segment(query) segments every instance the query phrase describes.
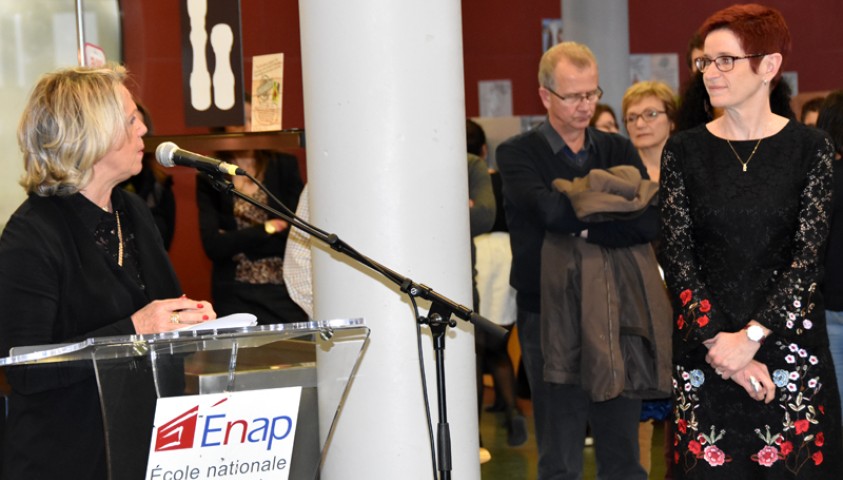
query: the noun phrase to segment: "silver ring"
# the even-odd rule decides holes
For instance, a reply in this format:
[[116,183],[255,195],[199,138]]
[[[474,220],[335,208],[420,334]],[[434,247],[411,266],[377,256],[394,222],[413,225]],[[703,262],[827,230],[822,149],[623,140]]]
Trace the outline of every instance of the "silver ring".
[[173,311],[170,317],[170,322],[174,324],[180,324],[180,316],[179,312],[178,312]]
[[753,376],[749,376],[749,381],[753,389],[756,393],[760,392],[761,388],[761,385],[759,381]]
[[716,367],[715,372],[718,376],[722,376],[724,372],[721,369],[717,368]]

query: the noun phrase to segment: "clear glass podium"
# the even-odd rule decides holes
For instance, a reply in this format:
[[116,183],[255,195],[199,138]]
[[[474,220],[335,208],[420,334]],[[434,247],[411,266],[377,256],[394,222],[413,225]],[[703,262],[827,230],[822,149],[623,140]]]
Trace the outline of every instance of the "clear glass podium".
[[150,335],[92,338],[79,343],[13,348],[10,357],[0,359],[0,367],[11,368],[27,365],[48,368],[58,363],[67,372],[94,368],[102,407],[110,480],[141,479],[145,477],[157,398],[197,395],[298,386],[302,387],[293,451],[289,466],[289,479],[315,479],[328,448],[330,437],[369,336],[369,330],[361,318],[315,322],[257,326],[200,331],[181,331]]

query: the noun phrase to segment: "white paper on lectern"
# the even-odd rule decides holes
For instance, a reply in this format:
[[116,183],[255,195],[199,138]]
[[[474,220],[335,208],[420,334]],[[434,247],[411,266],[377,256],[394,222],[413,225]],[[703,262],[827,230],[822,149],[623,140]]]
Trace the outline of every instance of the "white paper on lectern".
[[230,328],[239,328],[257,325],[257,318],[255,315],[247,313],[239,313],[221,317],[201,323],[188,326],[178,330],[192,330],[197,331],[216,330]]

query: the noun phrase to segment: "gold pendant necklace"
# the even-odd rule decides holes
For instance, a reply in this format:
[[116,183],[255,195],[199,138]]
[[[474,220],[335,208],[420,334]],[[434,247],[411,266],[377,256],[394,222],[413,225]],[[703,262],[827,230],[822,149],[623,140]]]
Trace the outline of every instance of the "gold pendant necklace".
[[119,213],[116,209],[115,211],[117,227],[118,241],[119,242],[118,249],[118,264],[121,268],[123,266],[124,250],[123,236],[122,231],[120,217]]
[[729,140],[726,139],[727,143],[742,166],[742,171],[745,172],[747,171],[747,166],[754,156],[763,138],[762,138],[757,141],[751,153],[745,162],[743,161],[739,154],[736,151]]

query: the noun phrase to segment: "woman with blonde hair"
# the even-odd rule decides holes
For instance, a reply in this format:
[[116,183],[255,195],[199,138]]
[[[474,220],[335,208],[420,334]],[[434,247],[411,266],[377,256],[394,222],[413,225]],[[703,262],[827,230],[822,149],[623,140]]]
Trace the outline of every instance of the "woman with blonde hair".
[[[18,127],[18,141],[23,154],[25,173],[21,182],[29,196],[8,221],[0,242],[0,355],[6,356],[13,347],[79,342],[92,337],[163,333],[216,317],[210,303],[189,299],[183,294],[146,202],[116,186],[141,170],[146,128],[125,82],[127,72],[120,66],[100,68],[79,67],[60,70],[42,77],[32,92]],[[8,405],[6,441],[2,479],[47,479],[64,478],[105,480],[107,473],[104,431],[96,378],[91,362],[68,362],[46,366],[9,367],[6,371],[12,390]],[[154,407],[155,391],[130,372],[123,378],[127,392],[121,406],[131,413],[126,420],[130,432],[144,432],[137,437],[138,454],[127,462],[145,466]]]
[[[674,129],[674,118],[677,108],[676,96],[668,85],[659,81],[642,81],[634,84],[627,89],[622,100],[622,117],[631,141],[637,150],[651,180],[658,182],[660,175],[660,165],[663,148]],[[662,422],[668,418],[670,409],[670,401],[666,398],[661,400],[647,400],[642,402],[641,422],[639,426],[639,444],[641,464],[648,473],[651,468],[651,457],[654,421]],[[673,442],[665,442],[666,449]]]
[[627,89],[622,100],[622,117],[631,141],[636,148],[646,168],[651,180],[658,181],[662,150],[674,128],[674,119],[677,109],[676,95],[668,85],[659,81],[643,81],[634,84]]

